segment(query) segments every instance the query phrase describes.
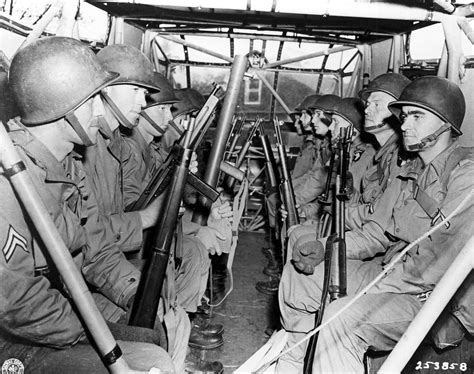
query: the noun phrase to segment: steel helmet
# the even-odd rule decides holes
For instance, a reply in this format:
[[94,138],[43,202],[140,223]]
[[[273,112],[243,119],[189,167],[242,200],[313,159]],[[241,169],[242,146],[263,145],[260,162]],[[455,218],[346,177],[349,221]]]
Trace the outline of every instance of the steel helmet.
[[340,102],[342,98],[336,95],[330,94],[326,94],[328,95],[323,95],[318,98],[315,103],[311,104],[308,109],[315,110],[320,110],[324,112],[331,112],[334,108],[336,104]]
[[304,98],[302,102],[297,105],[294,110],[293,113],[298,113],[304,111],[302,110],[307,110],[311,108],[317,101],[321,96],[317,94],[312,94],[314,95],[309,95]]
[[174,118],[182,114],[191,114],[191,113],[200,109],[197,105],[194,104],[183,89],[179,89],[175,90],[175,96],[180,100],[174,104],[172,109],[172,113]]
[[395,101],[389,104],[389,110],[399,118],[402,106],[409,105],[416,106],[428,110],[436,115],[444,121],[450,124],[451,128],[456,135],[461,135],[462,133],[460,129],[465,115],[466,105],[464,96],[460,88],[454,83],[445,78],[433,76],[426,76],[417,79],[409,84],[403,91],[398,101]]
[[19,50],[14,57],[10,66],[9,79],[10,88],[19,110],[22,122],[26,125],[38,125],[54,121],[71,114],[81,105],[95,94],[118,78],[118,74],[106,71],[98,62],[93,52],[80,41],[65,37],[44,37]]
[[140,51],[137,48],[123,44],[114,44],[105,47],[97,53],[97,57],[104,68],[111,71],[115,71],[119,73],[121,77],[113,84],[132,84],[154,91],[159,91],[159,88],[156,84],[154,74],[154,69],[153,65],[147,57]]
[[383,92],[388,94],[397,100],[400,96],[403,90],[411,81],[406,77],[400,74],[396,73],[386,73],[378,76],[368,84],[368,87],[358,92],[361,100],[366,101],[371,93],[377,91]]
[[205,97],[198,91],[192,88],[185,88],[183,90],[185,94],[191,101],[194,105],[200,109],[203,107],[206,101]]
[[179,101],[179,100],[175,95],[174,89],[169,81],[163,74],[155,72],[154,75],[154,82],[157,87],[159,87],[160,91],[147,95],[147,105],[142,109],[145,109],[155,105],[166,104],[173,104]]
[[329,110],[330,113],[339,115],[352,124],[355,128],[361,132],[363,128],[364,109],[362,101],[357,98],[351,97],[349,98],[344,98],[340,100],[334,105],[333,109]]
[[8,86],[8,73],[4,71],[0,71],[0,120],[5,122],[14,117],[18,115],[18,110],[11,94],[10,90]]

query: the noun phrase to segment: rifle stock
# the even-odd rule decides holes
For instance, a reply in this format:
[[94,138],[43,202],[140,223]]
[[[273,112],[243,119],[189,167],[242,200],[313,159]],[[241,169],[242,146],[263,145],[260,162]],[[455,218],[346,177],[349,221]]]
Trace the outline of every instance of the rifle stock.
[[170,254],[170,250],[177,222],[179,209],[185,186],[192,154],[192,149],[190,146],[192,131],[195,119],[192,117],[189,127],[186,132],[182,151],[179,159],[172,163],[172,174],[170,183],[168,185],[166,198],[155,227],[153,242],[150,257],[147,261],[141,277],[138,289],[135,298],[129,323],[130,325],[150,328],[154,327],[159,300],[168,264]]
[[277,119],[275,117],[274,121],[274,125],[276,138],[276,143],[280,160],[281,173],[280,190],[282,200],[285,206],[285,209],[288,213],[286,221],[287,225],[287,228],[299,224],[299,216],[296,207],[296,203],[291,177],[289,171],[287,167],[287,158],[285,145],[283,144],[280,126]]

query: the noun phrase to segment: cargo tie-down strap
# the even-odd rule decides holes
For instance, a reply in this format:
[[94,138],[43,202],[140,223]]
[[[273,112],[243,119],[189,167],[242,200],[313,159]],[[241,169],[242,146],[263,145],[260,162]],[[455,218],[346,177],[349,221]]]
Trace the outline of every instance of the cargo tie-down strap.
[[232,233],[232,239],[226,267],[229,274],[230,286],[228,290],[222,299],[216,304],[208,304],[212,307],[216,307],[223,303],[223,302],[233,290],[233,276],[232,269],[235,252],[238,240],[238,232],[239,224],[243,214],[247,200],[248,195],[249,191],[249,183],[247,178],[244,178],[242,181],[238,192],[234,198],[233,203],[233,210]]

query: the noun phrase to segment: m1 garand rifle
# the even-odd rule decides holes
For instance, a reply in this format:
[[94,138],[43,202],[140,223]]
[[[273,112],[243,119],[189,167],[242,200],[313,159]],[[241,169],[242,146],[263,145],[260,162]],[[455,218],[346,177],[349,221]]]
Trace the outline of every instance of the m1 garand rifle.
[[281,176],[280,183],[280,194],[282,202],[284,205],[287,212],[286,225],[287,223],[287,229],[292,226],[299,224],[299,217],[297,209],[293,186],[290,174],[287,165],[287,155],[285,146],[283,142],[278,118],[274,117],[274,125],[276,140],[276,144],[280,161]]
[[174,157],[171,166],[170,179],[167,184],[165,200],[154,229],[150,256],[146,262],[134,301],[129,324],[135,326],[150,328],[154,327],[158,305],[167,267],[169,262],[171,244],[173,240],[178,218],[179,209],[181,202],[185,186],[189,173],[189,168],[193,151],[190,145],[195,118],[192,118],[188,128],[184,134],[183,146],[178,156]]
[[[347,295],[346,247],[345,236],[345,204],[349,199],[348,171],[350,154],[350,147],[352,136],[352,127],[347,128],[341,128],[338,146],[338,170],[333,187],[334,191],[333,196],[333,233],[327,238],[325,253],[325,260],[324,280],[319,313],[318,314],[315,328],[321,324],[323,317],[328,294],[331,302]],[[312,373],[312,368],[317,341],[318,334],[314,334],[308,345],[303,373],[308,374]]]
[[[248,133],[247,137],[240,150],[234,165],[234,167],[239,169],[242,165],[245,159],[252,144],[253,138],[262,120],[261,118],[257,118],[257,119],[251,126]],[[224,185],[228,191],[232,191],[234,187],[236,179],[230,176],[227,176],[224,181]]]

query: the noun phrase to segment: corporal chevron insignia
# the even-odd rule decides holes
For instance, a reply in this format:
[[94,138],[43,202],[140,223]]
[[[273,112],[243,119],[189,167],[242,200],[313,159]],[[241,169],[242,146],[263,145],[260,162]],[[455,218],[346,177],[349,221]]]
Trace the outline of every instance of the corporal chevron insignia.
[[10,225],[9,227],[8,236],[5,244],[2,250],[5,257],[6,262],[8,263],[17,248],[18,247],[22,249],[26,252],[28,252],[27,245],[27,240],[20,234]]

